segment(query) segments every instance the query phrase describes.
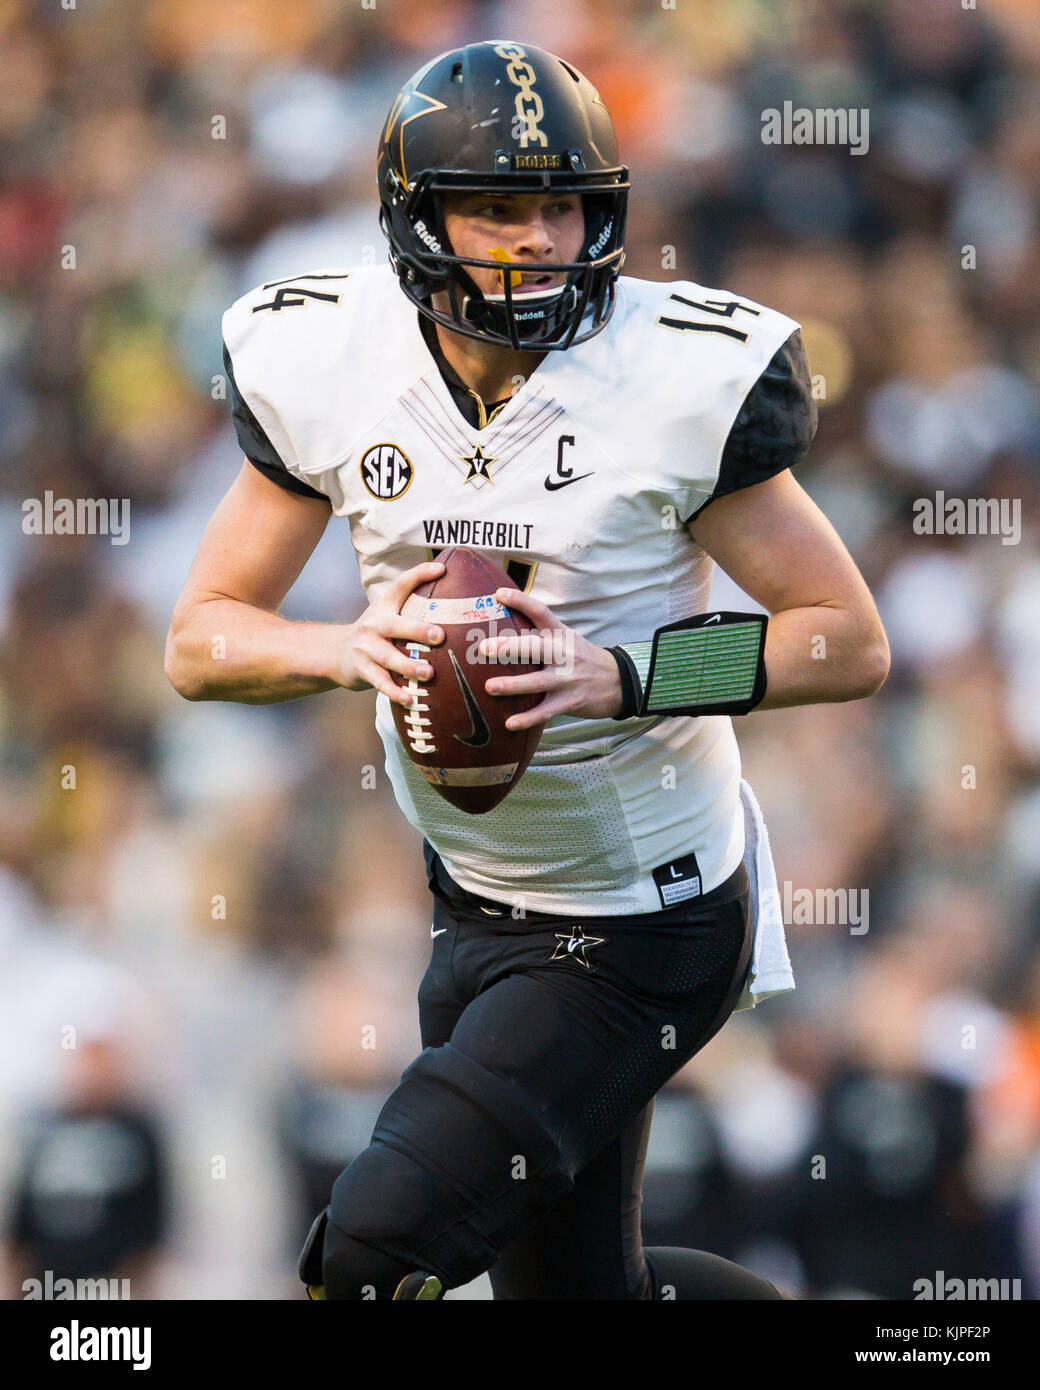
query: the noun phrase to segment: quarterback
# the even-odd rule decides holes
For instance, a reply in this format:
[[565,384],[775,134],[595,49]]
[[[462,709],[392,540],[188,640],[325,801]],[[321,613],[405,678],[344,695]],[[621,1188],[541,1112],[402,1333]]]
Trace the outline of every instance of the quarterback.
[[[496,1299],[778,1298],[769,1282],[703,1251],[643,1248],[639,1220],[643,1161],[656,1091],[741,1008],[793,987],[765,825],[741,770],[731,716],[785,706],[869,697],[888,674],[888,644],[868,589],[834,530],[792,476],[817,428],[807,363],[796,321],[729,290],[622,276],[628,182],[608,112],[592,84],[566,61],[533,46],[494,39],[437,56],[394,98],[380,139],[377,183],[390,265],[315,269],[250,291],[224,314],[225,363],[243,468],[211,520],[170,624],[166,674],[185,698],[274,702],[341,688],[374,689],[388,775],[402,812],[423,835],[433,914],[431,960],[418,991],[423,1048],[383,1107],[369,1145],[340,1175],[301,1255],[300,1275],[314,1298],[434,1299],[488,1270]],[[415,589],[445,572],[436,554],[456,544],[487,553],[512,580],[494,599],[533,622],[541,665],[519,665],[505,635],[484,646],[511,663],[485,682],[487,697],[537,691],[543,698],[507,726],[542,730],[532,763],[503,802],[479,817],[458,811],[423,778],[395,730],[392,701],[408,708],[444,630],[405,605]],[[369,607],[349,626],[286,621],[277,611],[332,516],[347,521]],[[716,561],[765,614],[711,613],[709,591]],[[226,635],[226,659],[212,659],[216,633]]]

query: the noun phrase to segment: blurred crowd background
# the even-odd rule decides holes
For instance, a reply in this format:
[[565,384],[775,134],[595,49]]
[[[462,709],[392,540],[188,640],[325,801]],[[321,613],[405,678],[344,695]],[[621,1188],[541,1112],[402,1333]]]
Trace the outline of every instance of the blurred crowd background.
[[[397,87],[429,57],[462,42],[502,35],[558,51],[591,76],[613,113],[632,182],[628,274],[689,279],[761,300],[799,319],[822,398],[818,440],[799,477],[839,530],[877,595],[892,643],[892,676],[871,701],[774,712],[738,721],[746,772],[767,814],[781,885],[869,892],[868,931],[833,922],[789,926],[798,992],[736,1017],[659,1098],[646,1179],[647,1241],[702,1246],[750,1264],[800,1296],[911,1298],[916,1279],[1003,1277],[1040,1297],[1040,79],[1040,29],[1033,0],[825,0],[643,0],[295,0],[0,1],[0,1204],[7,1298],[31,1275],[130,1277],[133,1297],[296,1298],[295,1254],[336,1173],[366,1143],[377,1109],[418,1047],[415,993],[428,954],[430,914],[419,842],[391,801],[368,696],[339,692],[275,707],[184,703],[165,682],[161,662],[168,618],[207,519],[241,464],[222,389],[220,314],[258,281],[384,259],[373,178],[377,134]],[[364,607],[345,523],[333,523],[285,606],[288,615],[346,622]],[[784,104],[869,110],[869,152],[763,144],[760,113]],[[23,533],[23,502],[53,496],[129,499],[129,540]],[[1019,501],[1022,537],[917,535],[913,502],[936,494]]]

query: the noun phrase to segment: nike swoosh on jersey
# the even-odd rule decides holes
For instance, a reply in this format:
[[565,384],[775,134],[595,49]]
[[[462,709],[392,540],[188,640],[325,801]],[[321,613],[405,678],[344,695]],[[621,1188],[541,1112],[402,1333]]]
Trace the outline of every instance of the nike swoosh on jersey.
[[477,748],[483,747],[490,743],[491,737],[490,729],[454,653],[449,650],[449,657],[471,720],[471,732],[464,736],[456,734],[455,739],[470,747]]
[[431,924],[430,934],[432,939],[444,933],[449,929],[445,928],[435,930]]
[[590,472],[589,474],[576,476],[578,477],[555,481],[548,477],[544,478],[544,485],[546,489],[551,491],[558,490],[572,484],[594,475]]

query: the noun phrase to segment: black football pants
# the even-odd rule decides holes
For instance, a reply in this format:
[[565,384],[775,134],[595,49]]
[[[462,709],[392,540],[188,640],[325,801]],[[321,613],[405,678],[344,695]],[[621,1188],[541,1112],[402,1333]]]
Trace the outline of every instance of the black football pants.
[[[380,1114],[371,1144],[336,1181],[329,1213],[332,1224],[356,1242],[456,1286],[488,1269],[496,1299],[638,1299],[656,1297],[640,1234],[640,1190],[654,1094],[721,1028],[739,999],[752,946],[747,877],[743,867],[712,893],[660,912],[619,918],[530,914],[516,921],[508,907],[469,895],[450,879],[428,846],[427,863],[434,900],[433,948],[418,994],[423,1048]],[[336,1271],[326,1268],[326,1285],[336,1285]]]

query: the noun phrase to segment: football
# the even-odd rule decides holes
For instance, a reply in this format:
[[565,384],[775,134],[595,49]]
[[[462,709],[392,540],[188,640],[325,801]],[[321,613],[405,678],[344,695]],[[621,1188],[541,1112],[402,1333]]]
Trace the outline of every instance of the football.
[[500,803],[519,780],[535,752],[542,728],[510,731],[504,725],[509,716],[530,709],[544,697],[539,693],[516,696],[491,696],[484,685],[495,674],[517,675],[522,670],[540,669],[540,663],[501,662],[481,656],[478,645],[485,637],[532,630],[533,625],[524,615],[507,609],[494,598],[497,588],[514,586],[508,575],[490,559],[466,547],[450,547],[433,557],[445,565],[444,576],[413,591],[401,612],[442,627],[445,637],[436,647],[398,640],[395,644],[411,656],[426,658],[434,672],[428,681],[409,680],[395,674],[394,680],[414,695],[410,709],[393,702],[394,723],[412,761],[429,784],[457,808],[470,814],[484,814]]

